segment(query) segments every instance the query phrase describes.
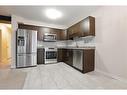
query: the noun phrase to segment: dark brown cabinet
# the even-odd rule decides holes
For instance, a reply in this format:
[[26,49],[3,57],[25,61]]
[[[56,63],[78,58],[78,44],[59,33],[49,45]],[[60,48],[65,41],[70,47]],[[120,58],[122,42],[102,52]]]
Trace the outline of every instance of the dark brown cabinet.
[[67,62],[68,60],[68,55],[69,57],[68,53],[68,50],[66,49],[58,49],[58,62]]
[[18,24],[18,27],[21,28],[29,29],[33,29],[38,31],[37,36],[38,41],[43,41],[43,35],[46,33],[56,34],[57,36],[57,40],[62,40],[73,39],[75,37],[80,37],[91,36],[89,35],[95,36],[95,18],[91,16],[88,16],[88,17],[77,23],[73,25],[66,30],[62,29],[50,28],[51,27],[38,26],[28,25],[22,24]]
[[25,29],[36,30],[37,32],[38,28],[37,26],[22,24],[22,23],[18,23],[18,28],[21,29]]
[[80,23],[78,23],[72,26],[67,29],[67,35],[68,33],[67,38],[69,39],[73,39],[75,37],[80,36]]
[[38,48],[37,51],[37,64],[44,64],[44,49],[42,48]]
[[75,50],[74,48],[73,53],[73,55],[74,61],[72,66],[77,69],[83,73],[88,73],[86,72],[94,71],[94,66],[95,62],[94,64],[95,58],[95,49],[77,49]]
[[95,63],[95,49],[88,49],[87,51],[87,49],[83,51],[83,71],[81,72],[86,73],[92,71],[94,71]]
[[[43,41],[43,37],[44,33],[43,30],[44,32],[44,28],[39,27],[38,29],[37,36],[37,40],[39,41]],[[46,30],[46,29],[45,28],[45,30]]]
[[66,39],[66,35],[64,33],[65,31],[61,29],[58,29],[46,27],[39,27],[37,36],[38,40],[39,41],[43,41],[43,35],[46,33],[52,34],[56,34],[57,36],[57,40],[61,40]]
[[[64,62],[69,65],[82,72],[82,73],[86,73],[92,71],[94,71],[95,57],[95,49],[84,49],[80,50],[68,49],[58,49],[58,62]],[[79,59],[74,60],[77,62],[73,62],[74,54],[75,56],[74,51],[81,52],[81,55],[80,53],[76,53],[78,54],[77,57]],[[83,58],[80,58],[81,57]]]
[[23,29],[28,29],[37,30],[38,31],[37,34],[37,40],[39,41],[43,41],[43,36],[45,33],[56,34],[57,36],[57,40],[66,40],[67,38],[66,30],[62,29],[50,28],[51,27],[37,26],[31,25],[21,24],[22,23],[18,24],[18,28]]
[[89,35],[95,36],[95,18],[91,16],[88,17],[77,23],[73,25],[67,29],[67,38],[69,39],[73,39],[75,37],[80,37],[91,36]]
[[73,50],[69,49],[58,49],[58,62],[64,62],[69,65],[73,65]]
[[73,50],[72,49],[68,49],[67,52],[67,58],[66,63],[71,66],[73,65]]
[[64,58],[64,50],[62,49],[58,49],[57,53],[58,52],[57,56],[58,54],[57,58],[58,63],[59,62],[63,62]]
[[62,30],[58,32],[57,31],[58,40],[67,40],[67,31],[66,30]]
[[95,18],[90,16],[81,21],[80,29],[82,30],[80,30],[81,34],[80,36],[84,37],[85,36],[89,36],[90,35],[95,36]]

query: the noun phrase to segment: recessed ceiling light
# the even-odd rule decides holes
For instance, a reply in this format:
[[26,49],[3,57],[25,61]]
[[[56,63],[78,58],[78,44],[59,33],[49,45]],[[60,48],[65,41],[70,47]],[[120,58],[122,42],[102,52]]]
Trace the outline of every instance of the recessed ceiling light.
[[57,19],[62,17],[62,13],[59,11],[55,9],[47,9],[46,12],[46,16],[51,19]]

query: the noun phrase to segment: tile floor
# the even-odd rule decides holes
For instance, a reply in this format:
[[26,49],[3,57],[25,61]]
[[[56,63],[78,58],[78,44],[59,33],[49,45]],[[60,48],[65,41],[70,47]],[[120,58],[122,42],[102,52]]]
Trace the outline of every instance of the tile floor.
[[21,70],[27,72],[27,75],[23,89],[127,89],[127,84],[115,79],[102,75],[94,71],[95,72],[86,73],[88,74],[83,74],[69,66],[64,63],[60,62],[61,63],[53,64],[43,65],[39,65],[36,67],[20,69],[17,70]]

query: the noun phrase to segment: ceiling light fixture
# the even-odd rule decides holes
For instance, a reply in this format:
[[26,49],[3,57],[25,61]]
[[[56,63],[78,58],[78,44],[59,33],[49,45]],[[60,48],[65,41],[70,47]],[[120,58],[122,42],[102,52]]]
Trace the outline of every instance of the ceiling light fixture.
[[46,16],[51,19],[57,19],[62,17],[62,13],[59,11],[55,9],[47,9],[46,12]]

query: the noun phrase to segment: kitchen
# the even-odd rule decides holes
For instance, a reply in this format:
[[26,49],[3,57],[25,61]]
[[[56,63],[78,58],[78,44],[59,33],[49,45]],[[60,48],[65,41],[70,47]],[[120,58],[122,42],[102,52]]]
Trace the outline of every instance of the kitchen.
[[[123,68],[127,67],[119,64],[121,59],[117,53],[115,52],[118,51],[121,55],[120,49],[116,48],[111,49],[113,44],[115,48],[116,41],[111,38],[117,39],[122,36],[116,33],[114,33],[118,36],[111,36],[114,35],[108,26],[113,30],[120,27],[110,27],[116,24],[115,21],[117,21],[121,18],[123,22],[123,15],[117,15],[118,17],[114,18],[112,11],[118,9],[125,10],[127,9],[123,7],[89,6],[55,6],[57,7],[49,6],[0,6],[1,10],[7,9],[7,12],[3,11],[0,17],[9,18],[11,17],[10,23],[12,27],[11,38],[11,48],[9,48],[11,52],[11,62],[7,68],[9,69],[9,72],[7,70],[7,75],[11,70],[15,72],[15,77],[20,74],[16,74],[22,72],[27,74],[22,74],[20,75],[24,76],[23,79],[18,77],[17,78],[22,81],[19,87],[21,89],[100,89],[106,89],[110,88],[113,89],[117,89],[121,88],[126,89],[127,87],[125,82],[119,80],[126,80],[126,72],[123,72]],[[112,14],[111,18],[107,16],[106,12]],[[116,62],[117,72],[114,68]],[[117,56],[114,60],[112,56]],[[7,87],[12,88],[12,85]],[[112,86],[116,84],[116,87]],[[110,24],[109,20],[112,22]],[[120,26],[119,24],[115,26]],[[113,52],[112,54],[109,52]],[[110,82],[108,83],[104,81]],[[105,10],[105,12],[102,11]],[[18,84],[19,83],[13,83]]]
[[[85,46],[83,45],[84,41],[88,39],[89,41],[94,40],[95,32],[95,18],[90,16],[85,19],[79,22],[80,25],[79,26],[78,30],[82,32],[80,33],[78,33],[78,31],[72,30],[76,27],[77,30],[77,24],[73,25],[73,26],[71,29],[71,27],[66,30],[57,29],[45,27],[41,27],[35,26],[30,25],[18,24],[19,29],[35,29],[35,31],[39,31],[37,33],[37,40],[38,42],[37,47],[38,45],[37,54],[37,63],[40,64],[55,63],[60,62],[64,62],[71,66],[72,66],[78,69],[83,72],[85,73],[86,72],[93,71],[94,69],[94,58],[95,46],[94,41],[91,45],[90,47],[89,45]],[[79,60],[79,62],[75,62],[75,60],[74,60],[72,60],[77,58],[77,54],[79,54],[79,58],[82,58],[82,59]],[[77,36],[77,39],[73,40],[70,39],[76,38]],[[83,33],[86,30],[86,34],[83,34],[82,31]],[[65,44],[62,47],[61,43]],[[84,54],[81,54],[80,53],[80,52],[84,52]],[[73,58],[73,52],[75,56],[74,57],[76,58]],[[76,63],[73,66],[73,61]],[[80,63],[78,68],[78,66],[77,63]],[[86,29],[83,26],[83,25],[86,26]],[[84,29],[84,31],[83,32],[83,27]],[[77,33],[76,35],[76,31]],[[81,57],[85,57],[83,58]],[[74,33],[71,33],[72,32]],[[76,40],[78,41],[75,41]],[[35,47],[35,44],[34,45]],[[90,60],[87,60],[88,59]]]

